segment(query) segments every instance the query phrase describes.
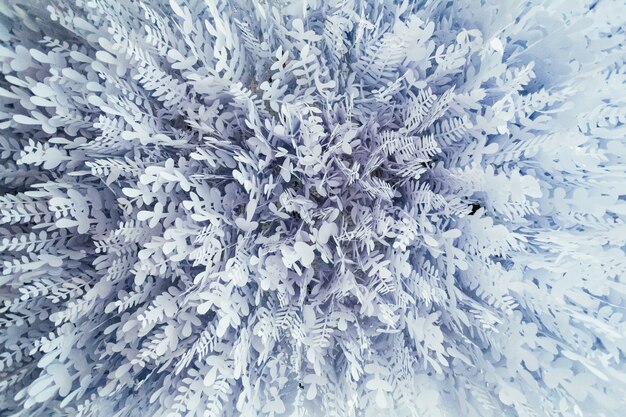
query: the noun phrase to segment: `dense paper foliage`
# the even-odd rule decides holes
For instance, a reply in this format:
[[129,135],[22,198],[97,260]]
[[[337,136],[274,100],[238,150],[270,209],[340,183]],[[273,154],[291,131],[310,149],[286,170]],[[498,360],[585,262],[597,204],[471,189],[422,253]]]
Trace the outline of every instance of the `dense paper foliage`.
[[626,380],[625,138],[626,131],[624,22],[626,7],[622,1],[380,0],[303,0],[298,2],[253,0],[10,0],[0,3],[0,416],[172,416],[623,416]]

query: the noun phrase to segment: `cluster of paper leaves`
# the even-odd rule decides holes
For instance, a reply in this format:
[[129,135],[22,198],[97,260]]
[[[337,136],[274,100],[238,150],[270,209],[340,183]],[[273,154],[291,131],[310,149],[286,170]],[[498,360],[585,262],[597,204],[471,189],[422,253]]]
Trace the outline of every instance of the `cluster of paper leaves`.
[[408,0],[305,0],[292,2],[252,0],[9,0],[0,6],[0,415],[13,416],[379,416],[527,416],[620,415],[626,392],[626,301],[625,102],[624,4],[618,0],[529,2]]

